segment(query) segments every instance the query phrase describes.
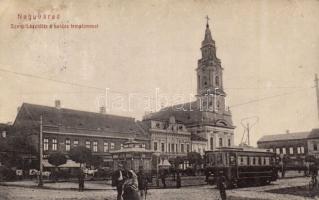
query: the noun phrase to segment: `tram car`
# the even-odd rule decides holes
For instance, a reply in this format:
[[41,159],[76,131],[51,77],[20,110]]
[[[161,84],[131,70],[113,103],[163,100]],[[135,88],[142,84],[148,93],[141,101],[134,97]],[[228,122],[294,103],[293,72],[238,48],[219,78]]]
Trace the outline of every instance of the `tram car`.
[[231,148],[226,147],[211,151],[205,151],[205,161],[206,179],[210,184],[216,183],[218,179],[221,175],[225,177],[225,183],[227,188],[237,187],[249,184],[253,184],[264,185],[268,184],[272,181],[276,181],[278,177],[278,165],[276,161],[276,154],[266,150],[253,148],[239,147]]

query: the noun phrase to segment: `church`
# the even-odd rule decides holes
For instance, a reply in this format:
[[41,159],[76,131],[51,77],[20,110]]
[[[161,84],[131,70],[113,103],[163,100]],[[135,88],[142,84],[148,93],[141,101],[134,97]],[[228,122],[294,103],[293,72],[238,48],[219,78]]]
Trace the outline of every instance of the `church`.
[[213,150],[219,147],[228,147],[234,145],[234,132],[235,126],[233,125],[231,112],[225,105],[226,94],[223,85],[223,70],[220,59],[216,56],[216,47],[215,42],[212,37],[211,31],[207,20],[206,28],[204,38],[201,44],[201,57],[198,61],[196,70],[197,78],[197,92],[195,101],[184,104],[175,105],[163,108],[157,112],[154,112],[144,116],[142,122],[144,126],[150,134],[151,140],[151,149],[155,151],[159,151],[164,157],[171,158],[178,156],[185,156],[190,151],[200,152],[203,156],[205,150]]

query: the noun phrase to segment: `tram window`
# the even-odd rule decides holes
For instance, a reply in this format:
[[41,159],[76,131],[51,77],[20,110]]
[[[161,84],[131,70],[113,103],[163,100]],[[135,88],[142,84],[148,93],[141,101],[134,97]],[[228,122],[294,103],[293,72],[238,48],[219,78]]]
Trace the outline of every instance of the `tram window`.
[[258,157],[258,165],[262,165],[262,158],[260,157]]
[[280,148],[276,148],[276,154],[278,154],[279,156],[280,152]]
[[213,166],[215,163],[215,155],[212,155],[208,158],[210,158],[210,162]]
[[243,156],[243,165],[249,165],[249,157],[247,156]]
[[282,153],[285,154],[286,154],[286,148],[284,146],[282,149]]
[[265,157],[265,165],[269,165],[270,163],[270,158],[269,157]]
[[230,165],[234,165],[236,163],[235,160],[235,156],[234,155],[230,155]]
[[239,165],[243,165],[243,156],[238,156],[237,160],[238,164]]
[[301,148],[301,154],[304,154],[305,153],[304,148],[303,146],[299,148]]
[[218,153],[220,154],[215,155],[217,156],[216,160],[216,164],[223,164],[222,159],[222,154]]
[[293,147],[289,147],[289,154],[293,154],[294,152]]

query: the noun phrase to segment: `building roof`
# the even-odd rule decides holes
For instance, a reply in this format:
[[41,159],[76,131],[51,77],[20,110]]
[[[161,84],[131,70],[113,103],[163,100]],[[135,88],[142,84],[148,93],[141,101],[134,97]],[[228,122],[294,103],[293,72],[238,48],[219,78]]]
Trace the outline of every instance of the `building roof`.
[[[257,143],[264,142],[278,141],[291,140],[297,140],[306,139],[310,136],[312,132],[295,132],[293,133],[278,134],[270,135],[265,135],[259,139]],[[318,135],[319,137],[319,134]]]
[[145,116],[143,120],[151,120],[168,121],[171,116],[175,116],[176,122],[181,123],[187,126],[198,125],[209,125],[230,128],[234,128],[230,114],[222,114],[209,111],[203,111],[197,106],[197,102],[191,102],[182,104],[166,107],[157,112],[151,113]]
[[206,142],[207,140],[207,139],[200,136],[196,134],[191,134],[191,140],[194,141],[201,141]]
[[0,130],[7,130],[11,125],[7,123],[0,123]]
[[120,136],[128,138],[145,138],[146,133],[142,132],[140,127],[136,123],[134,118],[105,114],[69,109],[63,108],[59,108],[33,104],[23,103],[18,114],[14,123],[14,126],[31,126],[35,124],[39,124],[40,116],[42,116],[44,130],[51,131],[92,134],[94,135],[107,136]]

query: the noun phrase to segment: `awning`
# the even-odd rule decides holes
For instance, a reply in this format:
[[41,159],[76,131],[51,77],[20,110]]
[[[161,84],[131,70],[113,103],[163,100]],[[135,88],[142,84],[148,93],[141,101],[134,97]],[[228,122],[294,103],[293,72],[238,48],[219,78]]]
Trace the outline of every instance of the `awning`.
[[162,160],[158,166],[164,168],[169,168],[171,165],[167,159],[166,158],[163,162]]
[[[62,168],[78,168],[80,167],[80,163],[77,163],[71,160],[66,160],[68,161],[64,164],[57,167]],[[43,162],[43,166],[48,168],[52,168],[56,166],[51,165],[48,161],[49,160],[44,159]]]

